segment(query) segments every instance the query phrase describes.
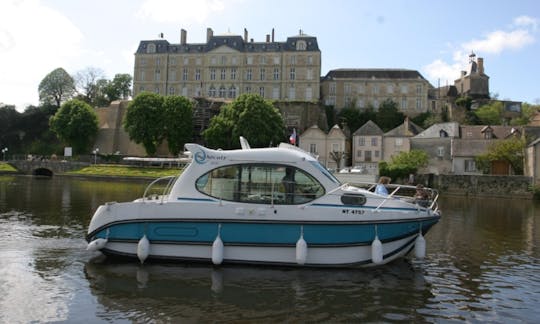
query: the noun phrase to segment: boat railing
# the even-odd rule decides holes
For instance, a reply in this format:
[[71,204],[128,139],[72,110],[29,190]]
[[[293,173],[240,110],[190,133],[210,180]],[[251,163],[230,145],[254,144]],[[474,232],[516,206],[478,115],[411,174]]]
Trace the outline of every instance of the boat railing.
[[[389,184],[385,185],[390,192],[387,196],[381,196],[381,201],[374,210],[378,210],[383,207],[394,199],[401,199],[432,210],[437,212],[438,206],[437,202],[439,195],[438,191],[434,189],[426,187],[421,188],[427,193],[427,199],[419,199],[415,197],[417,189],[417,186],[402,184]],[[354,186],[366,189],[367,190],[373,192],[375,191],[376,183],[355,183]],[[340,189],[341,187],[336,188]]]
[[[150,183],[146,188],[142,197],[142,201],[154,201],[159,199],[162,204],[164,199],[168,194],[169,194],[175,181],[178,176],[165,176],[167,177],[162,177],[155,180]],[[162,184],[165,183],[165,185]]]

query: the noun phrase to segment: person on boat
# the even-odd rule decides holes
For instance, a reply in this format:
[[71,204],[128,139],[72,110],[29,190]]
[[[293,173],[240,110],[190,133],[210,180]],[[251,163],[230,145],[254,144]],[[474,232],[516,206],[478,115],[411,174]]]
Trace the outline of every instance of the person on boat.
[[388,195],[388,191],[386,187],[386,185],[390,183],[391,179],[391,178],[384,176],[383,176],[379,178],[379,181],[375,189],[375,193],[386,196]]
[[282,184],[284,188],[285,194],[285,199],[286,203],[293,203],[296,184],[294,178],[294,172],[292,168],[287,167],[285,171],[285,175],[282,179]]
[[429,195],[422,184],[418,184],[416,187],[415,200],[415,202],[419,205],[423,207],[427,207],[429,203]]

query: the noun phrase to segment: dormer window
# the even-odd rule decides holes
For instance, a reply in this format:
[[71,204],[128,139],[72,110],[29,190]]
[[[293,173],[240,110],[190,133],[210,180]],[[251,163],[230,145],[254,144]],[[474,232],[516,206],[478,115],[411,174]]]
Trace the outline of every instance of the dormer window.
[[147,52],[149,54],[151,54],[156,52],[156,45],[154,43],[150,43],[149,45],[148,43]]
[[296,46],[296,50],[302,51],[306,50],[307,46],[306,42],[302,40],[298,40],[300,41],[297,41]]

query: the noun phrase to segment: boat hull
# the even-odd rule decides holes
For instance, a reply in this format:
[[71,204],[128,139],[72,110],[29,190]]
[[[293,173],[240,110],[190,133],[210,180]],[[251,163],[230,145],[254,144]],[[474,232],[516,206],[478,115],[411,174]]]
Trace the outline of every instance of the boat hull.
[[[223,243],[222,256],[223,263],[266,264],[273,265],[329,267],[374,266],[371,246],[376,235],[382,243],[382,265],[404,256],[412,249],[420,232],[425,234],[438,220],[438,215],[419,219],[374,223],[352,222],[337,223],[321,222],[285,223],[222,221],[179,221],[165,220],[159,221],[148,219],[135,222],[118,222],[102,228],[88,236],[88,240],[99,238],[108,238],[107,246],[101,250],[105,255],[136,258],[139,239],[143,236],[147,236],[150,242],[149,260],[201,262],[212,263],[213,243],[219,235]],[[297,241],[302,237],[307,242],[306,257],[301,263],[297,258]]]

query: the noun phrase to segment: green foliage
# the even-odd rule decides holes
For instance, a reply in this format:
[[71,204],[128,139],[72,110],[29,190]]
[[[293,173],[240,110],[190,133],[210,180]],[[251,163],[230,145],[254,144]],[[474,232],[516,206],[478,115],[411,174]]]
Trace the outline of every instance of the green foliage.
[[97,116],[92,107],[82,101],[74,99],[64,103],[57,112],[50,120],[50,126],[52,131],[56,133],[58,137],[69,145],[72,146],[75,153],[85,153],[92,143],[93,143],[98,130],[98,123]]
[[412,150],[408,152],[401,152],[397,155],[392,157],[390,164],[384,161],[379,163],[379,174],[382,175],[391,177],[393,179],[402,179],[408,177],[409,174],[418,172],[418,168],[426,166],[428,162],[428,155],[424,151],[418,150]]
[[192,103],[187,98],[179,96],[168,96],[164,99],[165,127],[165,136],[167,139],[169,151],[174,155],[178,155],[183,150],[185,143],[191,141],[193,133],[192,117],[193,113]]
[[233,102],[222,107],[219,115],[213,117],[208,128],[202,134],[210,147],[226,149],[236,148],[240,148],[239,137],[244,136],[249,142],[252,147],[266,147],[273,143],[276,144],[282,141],[284,137],[284,123],[279,111],[268,101],[257,95],[245,94],[240,96]]
[[327,120],[327,125],[328,129],[331,129],[336,123],[336,118],[335,111],[333,106],[325,106],[325,112]]
[[390,99],[386,99],[386,100],[382,102],[376,115],[375,121],[378,126],[385,132],[386,132],[398,126],[404,121],[405,115],[398,110],[397,103]]
[[457,106],[458,106],[467,110],[470,110],[471,108],[472,102],[472,98],[468,97],[458,97],[455,102]]
[[503,105],[501,101],[496,101],[489,104],[479,107],[474,113],[478,117],[480,124],[485,125],[502,125],[503,119],[502,120]]
[[101,107],[108,106],[112,101],[126,98],[130,95],[132,78],[130,74],[116,74],[113,80],[108,80],[103,77],[104,75],[102,71],[98,69],[90,67],[78,72],[75,77],[78,90],[77,98],[86,102],[94,107]]
[[523,175],[524,165],[524,158],[526,142],[525,138],[512,137],[504,140],[498,141],[490,146],[487,153],[479,156],[475,160],[478,169],[485,171],[488,170],[492,162],[497,161],[504,161],[510,164],[510,165],[515,175]]
[[164,97],[157,94],[148,92],[142,92],[134,98],[134,99],[129,105],[127,109],[123,125],[131,140],[138,144],[143,144],[147,154],[151,156],[155,155],[157,148],[166,136],[164,132],[165,124],[163,109]]
[[342,123],[346,122],[351,132],[351,135],[363,125],[370,120],[376,120],[376,114],[371,108],[361,111],[359,109],[351,107],[347,107],[349,108],[344,108],[340,111],[338,115],[339,119]]
[[510,124],[513,125],[527,125],[538,111],[540,110],[540,105],[532,105],[527,103],[523,103],[521,109],[521,116],[517,118],[511,120]]
[[75,83],[73,78],[62,68],[57,68],[48,74],[40,83],[38,89],[40,101],[44,104],[53,104],[59,107],[64,102],[72,98],[75,93]]

